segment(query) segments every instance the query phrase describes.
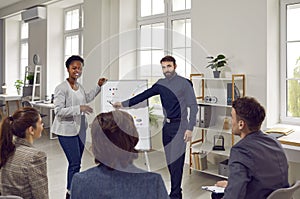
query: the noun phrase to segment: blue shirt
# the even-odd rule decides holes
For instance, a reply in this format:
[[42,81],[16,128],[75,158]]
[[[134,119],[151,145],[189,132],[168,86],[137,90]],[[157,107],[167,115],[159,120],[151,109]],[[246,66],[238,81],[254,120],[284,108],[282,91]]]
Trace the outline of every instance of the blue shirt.
[[146,90],[140,94],[130,99],[121,103],[125,107],[129,107],[139,103],[151,97],[156,95],[160,95],[161,100],[163,109],[163,113],[165,117],[170,119],[179,118],[183,120],[187,120],[188,113],[187,108],[190,108],[189,118],[188,129],[192,131],[196,123],[196,115],[198,111],[198,106],[196,100],[195,94],[193,89],[191,81],[176,74],[173,77],[160,79],[150,88]]

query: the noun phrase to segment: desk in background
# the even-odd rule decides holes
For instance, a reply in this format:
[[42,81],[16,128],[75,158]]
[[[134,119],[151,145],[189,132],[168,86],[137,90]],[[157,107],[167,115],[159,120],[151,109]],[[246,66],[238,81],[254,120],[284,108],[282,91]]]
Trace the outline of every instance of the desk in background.
[[278,138],[278,140],[282,145],[283,149],[284,149],[287,156],[289,162],[291,162],[300,163],[300,154],[299,156],[300,150],[300,126],[282,124],[278,124],[272,127],[279,128],[287,128],[295,130],[291,133],[282,137]]
[[18,109],[20,108],[20,104],[22,96],[20,95],[14,95],[0,94],[0,100],[5,102],[5,111],[7,116],[8,116],[12,113],[10,113],[10,108],[9,103],[11,102],[15,102],[16,104],[16,108]]
[[[292,184],[296,182],[298,180],[300,180],[300,172],[299,174],[300,166],[300,126],[281,124],[277,124],[271,127],[278,128],[287,128],[292,129],[295,131],[287,135],[281,137],[277,139],[282,145],[283,148],[287,157],[287,158],[289,165],[289,183]],[[298,198],[296,199],[300,199],[300,197]]]
[[292,162],[300,163],[300,154],[299,156],[300,150],[300,131],[294,131],[288,135],[280,137],[278,140],[282,145],[286,153],[288,160]]
[[54,116],[55,116],[54,113],[54,107],[55,107],[53,103],[45,103],[42,101],[32,101],[31,104],[35,107],[40,108],[38,109],[44,108],[49,110],[49,127],[50,139],[54,139],[57,138],[51,131],[51,126],[53,122]]

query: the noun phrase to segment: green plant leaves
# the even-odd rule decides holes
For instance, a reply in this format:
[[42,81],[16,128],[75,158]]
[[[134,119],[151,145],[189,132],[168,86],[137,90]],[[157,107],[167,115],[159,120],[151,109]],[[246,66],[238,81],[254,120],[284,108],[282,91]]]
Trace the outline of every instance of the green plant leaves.
[[24,84],[22,80],[16,80],[14,84],[14,86],[15,86],[18,91],[22,86]]
[[227,60],[228,60],[225,55],[221,54],[220,54],[215,57],[211,56],[205,57],[210,60],[207,62],[210,64],[205,67],[207,68],[216,69],[214,70],[218,71],[218,68],[223,67],[227,65]]

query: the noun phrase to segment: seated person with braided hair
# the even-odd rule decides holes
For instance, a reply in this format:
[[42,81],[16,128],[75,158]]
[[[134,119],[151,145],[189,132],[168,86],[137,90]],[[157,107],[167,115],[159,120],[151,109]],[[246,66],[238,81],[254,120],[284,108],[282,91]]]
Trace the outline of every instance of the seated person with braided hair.
[[106,198],[114,199],[115,198],[146,199],[162,199],[169,198],[163,181],[160,175],[155,173],[145,171],[138,168],[133,165],[133,160],[137,158],[138,154],[135,147],[139,140],[138,133],[131,115],[123,111],[116,110],[111,112],[99,114],[94,120],[91,127],[92,141],[92,149],[97,166],[82,172],[75,174],[72,181],[71,190],[71,199],[78,199],[87,198],[91,199]]
[[47,174],[46,153],[38,150],[32,145],[35,140],[41,137],[41,133],[43,129],[43,123],[39,112],[35,108],[29,107],[25,107],[18,110],[11,116],[4,118],[4,119],[1,125],[0,136],[0,166],[1,172],[0,187],[2,195],[14,195],[22,197],[24,199],[48,199],[48,181]]

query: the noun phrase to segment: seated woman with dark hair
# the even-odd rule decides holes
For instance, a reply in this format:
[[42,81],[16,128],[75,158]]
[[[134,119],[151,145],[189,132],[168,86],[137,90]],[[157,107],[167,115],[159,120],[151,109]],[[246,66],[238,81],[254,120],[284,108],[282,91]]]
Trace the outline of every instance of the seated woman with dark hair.
[[133,160],[137,158],[138,154],[135,147],[139,140],[137,130],[134,124],[133,118],[128,113],[117,110],[111,112],[99,114],[94,120],[91,127],[92,141],[92,148],[95,158],[95,162],[99,165],[86,171],[75,174],[72,181],[71,192],[71,198],[75,199],[90,198],[88,199],[108,198],[112,199],[117,198],[144,199],[162,199],[169,198],[163,181],[159,174],[145,171],[138,168],[133,165]]
[[15,195],[20,196],[25,199],[48,199],[48,181],[47,174],[46,153],[38,150],[32,145],[35,140],[41,137],[41,133],[43,129],[43,123],[40,114],[35,108],[30,107],[26,107],[18,110],[11,116],[4,119],[1,125],[0,136],[0,162],[1,176],[0,187],[2,195]]

